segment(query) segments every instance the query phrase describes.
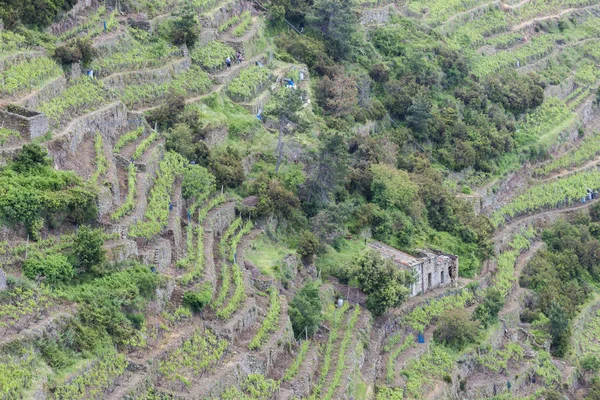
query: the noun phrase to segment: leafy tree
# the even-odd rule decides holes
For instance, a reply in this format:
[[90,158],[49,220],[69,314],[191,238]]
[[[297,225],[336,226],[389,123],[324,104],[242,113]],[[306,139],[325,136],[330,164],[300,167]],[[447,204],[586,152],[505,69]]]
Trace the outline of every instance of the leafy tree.
[[18,172],[26,172],[38,168],[52,165],[52,161],[48,156],[48,151],[40,145],[32,143],[24,144],[21,150],[14,159],[11,168]]
[[325,37],[325,41],[327,45],[327,50],[330,56],[337,60],[344,59],[349,59],[351,54],[351,48],[350,41],[355,31],[357,22],[356,15],[353,10],[353,2],[350,0],[315,0],[311,9],[312,12],[309,19],[316,28],[320,29]]
[[60,14],[68,11],[76,4],[77,0],[0,0],[0,18],[7,23],[7,27],[16,24],[19,20],[25,24],[41,27],[45,27],[51,24]]
[[186,6],[179,13],[175,14],[176,18],[171,23],[169,37],[172,43],[179,46],[185,44],[190,49],[192,49],[197,41],[199,36],[199,23],[198,18],[192,7]]
[[205,197],[216,190],[215,178],[205,167],[190,164],[186,167],[182,184],[182,194],[185,199],[195,198],[200,199]]
[[101,265],[105,260],[105,251],[102,247],[104,243],[101,230],[95,230],[88,226],[81,226],[77,231],[73,243],[72,254],[75,261],[74,264],[77,267],[90,272],[99,273]]
[[291,89],[293,88],[284,87],[275,94],[265,109],[265,115],[277,118],[279,123],[279,133],[277,149],[277,161],[275,171],[278,174],[281,163],[283,147],[283,135],[285,126],[290,122],[294,123],[298,122],[298,114],[303,104],[302,96],[305,94],[301,91]]
[[319,290],[319,285],[317,281],[311,281],[304,285],[296,294],[290,304],[289,309],[289,314],[293,329],[296,337],[306,333],[309,336],[313,336],[317,331],[322,318],[322,301]]
[[325,76],[319,83],[317,90],[317,99],[326,112],[332,116],[339,117],[352,113],[354,107],[357,103],[357,98],[358,92],[356,86],[356,80],[350,76],[346,76],[341,72],[336,72],[332,78]]
[[82,62],[83,66],[88,66],[98,53],[96,49],[92,45],[92,40],[85,38],[78,38],[62,46],[57,47],[54,52],[54,58],[61,64],[66,65],[68,64]]
[[262,173],[252,185],[251,192],[259,197],[256,213],[257,216],[269,216],[274,215],[281,219],[286,219],[291,220],[297,214],[299,205],[299,199],[294,193],[283,186],[280,180],[270,174]]
[[504,304],[504,298],[499,290],[495,288],[488,288],[485,293],[484,298],[482,303],[477,306],[474,313],[474,318],[482,322],[485,327],[487,327],[497,320],[498,314],[502,308]]
[[477,341],[480,329],[479,322],[470,320],[468,313],[462,310],[448,313],[443,315],[434,332],[434,337],[435,341],[457,350],[461,350],[466,346]]
[[399,170],[391,166],[384,164],[373,164],[370,169],[373,174],[373,179],[371,187],[374,202],[384,209],[396,208],[409,215],[417,217],[419,216],[421,206],[418,199],[418,185],[413,182],[407,172]]
[[346,274],[346,278],[358,282],[359,288],[368,295],[366,306],[376,316],[385,312],[388,308],[397,307],[405,301],[409,294],[409,286],[415,279],[409,271],[399,269],[391,260],[382,258],[380,254],[371,250],[369,250],[359,255],[355,261],[348,268]]
[[225,150],[211,156],[210,169],[216,178],[217,186],[234,187],[239,186],[244,181],[245,177],[240,153],[236,150],[228,146]]
[[320,244],[316,236],[311,232],[306,230],[302,232],[298,241],[297,249],[298,253],[304,258],[310,259],[315,254],[319,251]]
[[194,155],[194,151],[193,140],[192,132],[190,128],[187,124],[178,123],[169,130],[166,141],[166,146],[167,150],[172,150],[182,155],[188,159],[193,159]]
[[43,277],[46,282],[52,284],[69,281],[74,275],[73,267],[68,261],[67,257],[61,254],[49,254],[45,255],[35,254],[23,262],[23,273],[30,279],[37,279],[37,277]]
[[580,361],[580,365],[582,372],[584,379],[587,373],[591,373],[594,375],[600,372],[600,358],[593,354],[588,354]]
[[552,345],[553,353],[561,358],[565,354],[568,346],[570,329],[569,326],[570,321],[564,308],[560,304],[553,302],[550,307],[548,315],[550,322],[550,332],[552,339]]

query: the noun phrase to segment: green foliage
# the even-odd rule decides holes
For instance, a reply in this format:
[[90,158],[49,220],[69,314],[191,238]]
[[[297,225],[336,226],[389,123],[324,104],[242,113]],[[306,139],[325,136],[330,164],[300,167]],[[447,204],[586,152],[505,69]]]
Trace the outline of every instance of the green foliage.
[[252,16],[250,12],[248,11],[244,11],[240,16],[240,22],[235,28],[232,33],[234,37],[239,37],[243,36],[246,31],[251,27],[252,23]]
[[388,383],[391,383],[394,379],[396,372],[397,358],[403,353],[415,344],[415,339],[414,335],[407,335],[402,344],[398,346],[390,353],[388,357],[388,361],[386,365],[386,379]]
[[102,246],[104,245],[104,241],[101,230],[92,228],[88,226],[81,226],[77,231],[73,242],[72,251],[73,257],[75,261],[74,265],[78,268],[91,272],[97,273],[101,271],[100,268],[106,257],[106,253]]
[[34,280],[38,277],[43,277],[45,282],[51,284],[55,284],[59,282],[67,282],[72,279],[74,274],[73,267],[68,261],[66,256],[59,254],[51,254],[43,257],[33,254],[32,256],[23,262],[22,270],[24,275],[33,280]]
[[136,185],[136,181],[137,169],[134,163],[130,163],[128,169],[128,182],[127,180],[128,190],[127,195],[123,203],[111,216],[111,221],[118,221],[126,215],[133,211],[135,207]]
[[88,218],[95,217],[95,200],[97,195],[95,187],[85,186],[79,178],[71,171],[58,171],[49,166],[52,162],[47,156],[47,151],[38,145],[32,144],[26,144],[11,164],[0,172],[0,218],[4,223],[24,225],[34,240],[39,239],[39,231],[46,218],[56,218],[64,216],[77,223],[83,222]]
[[199,37],[200,31],[200,24],[197,15],[192,7],[185,5],[174,15],[176,18],[168,22],[170,23],[168,35],[171,42],[172,43],[178,46],[185,45],[189,48],[193,48]]
[[483,302],[476,307],[473,317],[482,322],[485,328],[491,325],[497,320],[498,314],[504,305],[504,294],[498,289],[493,287],[487,289],[485,293]]
[[34,350],[29,348],[20,348],[8,353],[3,351],[3,356],[0,362],[0,397],[8,399],[15,399],[23,397],[27,389],[29,389],[36,378],[36,368],[39,362]]
[[212,288],[209,283],[208,285],[204,284],[199,290],[187,291],[184,293],[183,300],[183,304],[192,309],[193,311],[198,312],[202,310],[206,306],[209,304],[212,297]]
[[291,321],[295,336],[300,337],[313,336],[317,331],[322,319],[322,313],[323,307],[322,300],[320,296],[319,286],[317,281],[311,281],[304,285],[295,295],[289,306],[288,313]]
[[230,82],[227,87],[227,94],[235,101],[239,102],[250,101],[258,93],[265,89],[272,76],[272,72],[267,68],[259,66],[253,66],[243,69],[239,74],[239,75]]
[[108,164],[104,150],[103,139],[101,133],[97,133],[95,137],[94,147],[95,149],[95,157],[96,169],[90,178],[91,183],[96,183],[99,177],[103,176],[107,172]]
[[292,363],[286,371],[283,377],[283,381],[291,381],[295,377],[299,370],[310,348],[311,341],[305,340],[301,342],[300,348],[296,357]]
[[415,309],[403,318],[403,321],[416,332],[424,332],[427,327],[431,324],[434,319],[438,318],[451,310],[462,309],[469,303],[473,301],[474,297],[473,293],[469,290],[462,290],[457,293],[453,293],[438,299],[430,299],[427,304]]
[[311,257],[318,252],[319,248],[320,248],[320,244],[316,236],[312,232],[308,231],[303,231],[298,241],[297,250],[299,255],[303,257]]
[[150,299],[154,296],[159,277],[147,267],[135,266],[125,270],[94,279],[78,286],[66,287],[59,293],[66,299],[80,303],[77,318],[69,322],[69,327],[73,332],[72,346],[79,351],[94,351],[113,344],[123,345],[128,343],[139,333],[125,314],[124,310],[131,314],[142,311]]
[[210,329],[197,329],[192,336],[186,339],[180,347],[178,347],[158,363],[158,373],[161,378],[168,381],[178,381],[188,387],[193,376],[200,376],[214,368],[219,362],[223,356],[228,346],[228,341],[218,338]]
[[102,85],[99,81],[92,80],[87,77],[81,77],[65,90],[55,97],[39,106],[39,111],[45,113],[52,125],[58,125],[64,122],[65,118],[69,120],[75,117],[94,110],[107,101],[107,97]]
[[269,339],[269,334],[276,331],[279,324],[281,308],[281,301],[277,289],[273,287],[270,291],[270,306],[266,316],[257,332],[250,342],[248,347],[252,350],[259,350],[262,346]]
[[56,48],[54,53],[54,57],[61,65],[68,65],[81,62],[84,67],[88,66],[97,55],[97,51],[93,46],[91,40],[84,38],[77,38],[77,39]]
[[436,342],[457,350],[461,350],[468,345],[476,342],[478,338],[480,328],[478,323],[470,320],[470,316],[464,312],[454,311],[444,315],[440,318],[440,322],[434,332],[434,338]]
[[139,143],[134,152],[132,155],[132,159],[135,160],[139,160],[150,146],[152,143],[159,139],[159,136],[157,132],[153,131],[149,136],[145,138]]
[[50,399],[68,399],[79,400],[102,397],[108,393],[113,386],[116,379],[124,373],[128,363],[124,354],[118,354],[114,350],[110,350],[101,355],[84,368],[82,372],[74,377],[70,378],[65,382],[57,385],[51,389],[52,394]]
[[409,291],[408,284],[412,283],[413,278],[409,272],[396,267],[391,260],[383,259],[379,253],[372,251],[367,251],[360,255],[344,272],[344,279],[351,280],[355,279],[358,283],[360,289],[368,295],[367,302],[367,308],[375,315],[380,315],[389,308],[398,306],[409,296]]
[[205,199],[208,195],[216,190],[215,177],[203,167],[198,165],[188,165],[184,172],[184,178],[182,184],[182,195],[184,199],[189,199],[193,198],[197,201]]
[[540,210],[546,208],[556,208],[562,206],[569,206],[587,196],[587,189],[596,190],[600,189],[600,172],[594,171],[584,171],[582,172],[573,174],[558,180],[532,186],[523,193],[513,199],[494,213],[491,219],[493,223],[497,226],[503,223],[505,219]]
[[434,379],[442,379],[447,375],[451,374],[454,365],[452,353],[442,346],[432,345],[427,352],[417,358],[411,359],[401,373],[406,379],[405,396],[413,398],[419,398],[427,387],[433,383]]
[[196,47],[192,50],[190,55],[193,62],[197,64],[205,70],[214,73],[226,67],[225,62],[227,56],[234,60],[235,51],[232,47],[217,41],[212,41],[204,45]]
[[188,162],[183,157],[173,152],[167,152],[164,158],[159,165],[159,172],[149,196],[147,209],[144,220],[137,223],[130,228],[129,234],[134,237],[141,237],[150,238],[158,234],[168,224],[169,212],[169,204],[171,199],[171,195],[176,177],[182,175]]
[[46,57],[37,57],[26,59],[19,63],[12,65],[7,69],[0,72],[0,80],[3,84],[0,93],[11,95],[25,91],[38,88],[50,80],[56,78],[62,74],[61,68],[53,61]]
[[0,18],[10,24],[16,24],[16,22],[21,21],[26,24],[43,28],[51,24],[59,15],[68,11],[76,4],[76,0],[2,0],[0,3]]
[[111,91],[122,100],[128,107],[141,107],[154,105],[158,101],[166,98],[170,95],[191,97],[192,96],[207,93],[212,86],[212,82],[208,74],[196,66],[193,66],[184,72],[178,74],[168,81],[161,83],[156,83],[134,84],[128,85],[123,89],[115,89]]
[[128,144],[134,142],[144,133],[145,129],[143,126],[138,128],[125,134],[120,136],[115,145],[113,149],[114,152],[117,153],[124,147]]

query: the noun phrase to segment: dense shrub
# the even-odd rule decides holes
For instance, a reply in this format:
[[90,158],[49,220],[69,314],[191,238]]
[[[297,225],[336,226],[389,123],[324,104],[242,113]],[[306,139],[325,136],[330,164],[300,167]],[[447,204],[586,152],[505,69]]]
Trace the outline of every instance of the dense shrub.
[[212,296],[212,289],[210,284],[204,284],[200,289],[187,291],[184,294],[183,300],[183,304],[191,309],[196,312],[201,311],[204,307],[210,303]]
[[474,342],[478,339],[480,327],[478,322],[470,320],[470,317],[468,313],[463,311],[452,311],[442,316],[438,325],[434,332],[434,337],[435,341],[450,347],[460,350],[466,346]]
[[44,27],[50,25],[60,14],[70,10],[76,4],[77,0],[0,0],[0,19],[6,22],[8,27],[17,21],[21,21],[28,25],[33,25],[39,27]]
[[75,262],[75,266],[89,272],[97,273],[101,272],[101,264],[105,261],[106,253],[102,247],[104,243],[101,230],[95,230],[87,226],[81,226],[78,230],[75,236],[72,251]]
[[303,286],[294,297],[289,306],[289,314],[296,337],[303,335],[313,336],[317,331],[322,317],[322,301],[319,290],[319,285],[317,281],[312,281]]
[[83,66],[88,66],[97,55],[97,50],[92,45],[92,41],[88,39],[79,38],[55,49],[54,58],[61,64],[66,65],[68,64],[82,62]]
[[22,266],[23,274],[30,279],[36,279],[41,276],[45,282],[52,284],[60,282],[68,282],[74,275],[73,267],[69,262],[66,256],[59,254],[48,254],[43,256],[35,254],[24,261]]

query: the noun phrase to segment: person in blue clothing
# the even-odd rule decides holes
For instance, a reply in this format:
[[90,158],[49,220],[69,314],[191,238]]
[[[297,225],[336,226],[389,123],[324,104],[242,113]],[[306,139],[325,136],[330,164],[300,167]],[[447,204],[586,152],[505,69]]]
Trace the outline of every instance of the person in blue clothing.
[[226,65],[226,67],[227,69],[231,68],[231,58],[228,56],[225,61]]

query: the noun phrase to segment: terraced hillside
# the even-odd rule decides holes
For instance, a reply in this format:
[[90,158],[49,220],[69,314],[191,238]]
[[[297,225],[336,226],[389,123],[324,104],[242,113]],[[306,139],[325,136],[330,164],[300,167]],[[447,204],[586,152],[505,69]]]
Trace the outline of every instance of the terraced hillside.
[[[598,322],[598,235],[600,178],[598,140],[600,0],[453,0],[269,2],[238,0],[139,0],[58,2],[48,18],[0,2],[0,157],[0,399],[433,399],[594,398],[600,391],[596,330]],[[409,298],[416,276],[368,249],[372,241],[384,242],[416,257],[424,251],[458,255],[460,276],[440,287]]]

